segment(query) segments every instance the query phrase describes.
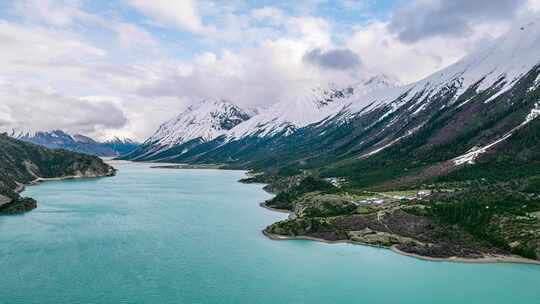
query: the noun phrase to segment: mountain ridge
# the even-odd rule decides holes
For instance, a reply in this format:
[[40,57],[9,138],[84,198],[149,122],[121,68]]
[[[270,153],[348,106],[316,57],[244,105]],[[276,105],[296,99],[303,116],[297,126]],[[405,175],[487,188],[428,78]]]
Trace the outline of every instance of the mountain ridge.
[[165,122],[137,149],[126,155],[122,158],[134,160],[157,159],[167,159],[167,150],[172,148],[180,154],[193,146],[216,139],[223,136],[231,129],[252,117],[253,113],[242,109],[236,105],[228,101],[221,99],[216,99],[212,100],[204,100],[199,104],[190,106],[184,111],[172,119]]
[[70,134],[60,129],[52,130],[25,130],[12,128],[3,130],[9,136],[16,139],[41,145],[51,149],[66,149],[66,150],[104,157],[116,157],[130,152],[138,146],[138,143],[132,140],[115,138],[101,142],[95,140],[87,136],[80,134]]
[[39,145],[14,139],[4,134],[0,134],[0,179],[0,214],[13,214],[28,211],[36,207],[36,201],[30,198],[23,198],[18,193],[23,190],[25,184],[36,182],[52,178],[77,178],[90,177],[111,176],[115,174],[115,169],[103,162],[100,158],[84,154],[72,152],[65,150],[52,150]]
[[[301,170],[317,168],[326,175],[343,176],[353,180],[360,178],[348,170],[338,169],[344,166],[353,168],[364,163],[377,163],[371,158],[386,158],[396,149],[414,149],[421,161],[415,161],[416,175],[431,178],[449,173],[472,162],[457,160],[473,155],[475,159],[491,154],[482,151],[496,151],[499,145],[510,137],[511,132],[523,128],[522,123],[529,123],[537,117],[537,101],[533,99],[538,94],[540,53],[534,52],[536,46],[540,46],[540,31],[538,22],[530,22],[525,26],[516,27],[492,43],[457,62],[417,82],[403,86],[362,91],[357,95],[352,87],[334,88],[327,90],[315,90],[299,98],[278,103],[236,126],[224,134],[209,140],[169,147],[159,155],[166,158],[155,158],[149,155],[136,159],[141,160],[198,163],[224,163],[236,167],[264,170],[270,168],[297,168]],[[428,160],[420,151],[437,155]],[[402,179],[403,172],[395,173],[396,180]],[[413,148],[410,142],[417,142]]]

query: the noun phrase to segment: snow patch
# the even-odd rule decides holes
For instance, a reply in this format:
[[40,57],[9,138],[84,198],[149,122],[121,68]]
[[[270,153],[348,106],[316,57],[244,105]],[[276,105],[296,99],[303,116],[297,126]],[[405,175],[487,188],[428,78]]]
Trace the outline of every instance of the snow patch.
[[406,134],[399,137],[393,140],[389,143],[377,149],[363,155],[359,157],[361,158],[367,158],[376,154],[390,147],[404,138],[408,137],[412,135],[418,131],[418,130],[424,126],[424,122],[422,124],[408,131],[407,132]]
[[160,147],[169,148],[196,139],[200,139],[204,141],[208,141],[226,134],[230,130],[242,122],[250,118],[249,114],[233,104],[223,100],[218,99],[206,101],[190,107],[173,119],[162,124],[159,128],[146,142]]
[[520,125],[522,126],[529,123],[530,122],[540,116],[540,102],[537,102],[534,107],[526,117],[524,122]]
[[474,164],[476,159],[482,154],[486,152],[491,148],[507,139],[517,130],[521,128],[535,119],[540,116],[540,102],[537,102],[533,108],[522,123],[518,126],[513,129],[502,137],[487,145],[482,147],[474,147],[465,154],[460,156],[453,159],[454,165],[458,166],[465,164]]
[[465,154],[453,159],[454,164],[457,166],[465,164],[473,164],[475,163],[475,159],[480,155],[486,152],[492,147],[505,140],[511,136],[513,132],[509,132],[499,139],[483,147],[474,147]]
[[343,88],[339,88],[334,85],[329,85],[329,88],[318,88],[306,91],[305,93],[288,100],[281,101],[262,111],[257,115],[233,128],[227,135],[229,141],[239,139],[250,136],[267,137],[273,136],[278,134],[289,135],[298,129],[316,123],[321,123],[332,118],[338,118],[332,122],[341,123],[347,121],[354,111],[350,111],[350,107],[356,109],[360,106],[365,107],[368,102],[361,102],[363,96],[369,95],[373,92],[380,92],[395,86],[395,82],[390,78],[384,75],[380,75],[368,79],[355,85]]

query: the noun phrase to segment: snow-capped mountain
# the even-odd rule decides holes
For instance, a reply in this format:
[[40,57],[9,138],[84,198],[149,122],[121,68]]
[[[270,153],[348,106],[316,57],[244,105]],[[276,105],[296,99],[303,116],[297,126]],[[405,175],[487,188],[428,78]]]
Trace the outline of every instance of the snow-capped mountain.
[[118,156],[130,152],[139,145],[132,140],[99,142],[87,136],[76,134],[71,135],[61,130],[52,130],[48,131],[42,130],[25,130],[13,128],[5,131],[10,137],[20,140],[34,143],[52,149],[63,149],[93,155],[107,157]]
[[217,139],[228,141],[232,141],[252,136],[265,137],[280,135],[290,135],[296,130],[335,114],[355,96],[375,90],[394,86],[396,82],[387,76],[381,75],[363,80],[355,85],[342,88],[330,83],[327,87],[318,87],[292,99],[279,102],[265,109],[245,110],[229,102],[222,100],[211,100],[192,106],[172,119],[162,124],[156,132],[138,149],[125,158],[136,160],[169,160],[179,154],[184,154],[198,145],[207,142]]
[[161,125],[157,131],[146,141],[163,146],[172,146],[184,143],[191,140],[200,138],[204,141],[211,140],[224,134],[242,122],[250,119],[250,114],[241,109],[237,106],[224,100],[212,100],[208,101],[204,101],[200,104],[188,107],[186,110],[171,120]]
[[[456,63],[417,82],[409,85],[387,90],[376,90],[363,96],[358,100],[351,104],[350,112],[358,116],[373,112],[382,111],[378,122],[395,113],[402,113],[414,117],[421,116],[426,113],[433,114],[439,111],[447,111],[451,108],[461,108],[468,103],[481,96],[485,96],[484,104],[488,104],[518,86],[520,81],[528,81],[527,76],[535,73],[540,63],[540,53],[536,51],[540,45],[540,19],[523,25],[516,26],[509,32],[490,44],[476,52],[472,53]],[[419,130],[420,124],[408,129],[408,134],[391,142],[382,142],[374,152],[378,152],[389,147],[404,138]],[[537,89],[540,83],[538,76],[527,90],[531,92]],[[398,122],[396,117],[389,126]],[[507,101],[513,95],[509,94]],[[532,107],[529,112],[535,111]]]
[[136,149],[140,144],[140,143],[131,139],[127,138],[123,138],[117,137],[115,136],[100,143],[104,146],[110,148],[116,152],[116,156],[124,155],[129,153]]
[[107,139],[103,141],[101,143],[115,145],[113,144],[122,145],[136,145],[140,144],[136,141],[129,138],[123,137],[114,136],[112,137]]
[[220,99],[206,100],[198,104],[189,107],[174,118],[162,124],[154,134],[138,149],[126,157],[133,159],[161,158],[160,153],[172,148],[181,146],[185,144],[193,144],[210,141],[222,136],[239,124],[251,118],[252,112],[244,110],[237,106],[225,100]]
[[341,88],[334,84],[330,84],[327,88],[318,87],[292,99],[279,102],[250,119],[237,126],[228,133],[229,139],[239,139],[250,136],[266,137],[279,134],[288,135],[298,129],[317,122],[334,115],[358,98],[374,91],[396,87],[398,82],[385,75],[378,75],[362,81],[354,85]]
[[66,145],[66,143],[75,143],[76,139],[70,135],[60,130],[43,131],[37,130],[26,130],[13,128],[5,131],[11,137],[16,139],[34,143],[52,148],[64,148]]
[[[200,141],[188,146],[185,141],[167,140],[159,143],[159,158],[150,152],[137,160],[163,160],[175,162],[217,162],[246,167],[268,166],[289,168],[329,165],[328,176],[359,176],[382,166],[387,170],[394,170],[391,175],[410,182],[452,172],[467,165],[491,161],[496,162],[506,159],[500,156],[493,158],[500,151],[509,151],[508,156],[521,150],[521,161],[540,155],[540,146],[534,146],[534,128],[538,123],[540,95],[540,24],[536,21],[516,26],[510,32],[454,64],[419,81],[405,86],[396,86],[390,78],[382,76],[368,79],[350,87],[340,88],[333,86],[311,90],[296,98],[279,102],[230,128],[205,137],[197,124],[181,123],[182,129],[169,122],[158,134],[196,134],[185,138],[201,137]],[[191,111],[179,116],[176,121],[197,120]],[[533,138],[513,143],[522,136]],[[415,171],[416,177],[401,176]],[[384,177],[368,179],[382,182]]]

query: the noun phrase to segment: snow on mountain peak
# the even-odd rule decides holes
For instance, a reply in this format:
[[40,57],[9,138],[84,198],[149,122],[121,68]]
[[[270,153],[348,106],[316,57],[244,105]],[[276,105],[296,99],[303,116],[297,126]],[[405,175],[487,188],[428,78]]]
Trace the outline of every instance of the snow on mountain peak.
[[226,132],[242,122],[249,119],[251,115],[237,106],[227,101],[219,99],[207,100],[195,105],[190,106],[186,110],[175,117],[161,125],[157,131],[147,141],[147,143],[157,144],[161,146],[168,146],[170,147],[184,143],[194,139],[201,139],[204,141],[208,141],[225,134]]
[[397,78],[384,74],[379,74],[362,81],[355,86],[356,93],[361,95],[369,93],[377,90],[381,90],[400,86],[400,82]]
[[130,144],[134,145],[138,144],[135,140],[125,137],[113,136],[109,138],[108,138],[103,141],[103,143],[108,144]]
[[300,97],[290,100],[279,102],[251,119],[239,125],[229,132],[230,140],[252,135],[261,136],[266,136],[280,133],[289,134],[296,129],[321,121],[344,111],[353,115],[364,110],[368,111],[392,103],[392,111],[396,110],[414,98],[421,102],[429,102],[430,98],[441,92],[456,88],[454,100],[472,86],[478,84],[476,88],[478,92],[497,86],[498,92],[491,100],[510,89],[517,81],[534,67],[540,64],[540,37],[540,21],[528,22],[525,26],[516,26],[508,33],[502,36],[478,51],[472,53],[456,63],[437,72],[415,83],[400,87],[398,81],[387,75],[378,75],[359,82],[355,85],[338,90],[334,84],[325,89],[318,88]]
[[71,140],[76,140],[73,136],[61,130],[39,130],[27,128],[6,128],[2,131],[7,133],[7,135],[13,138],[21,140],[26,140],[31,138],[40,137],[61,138],[65,138]]
[[396,110],[402,105],[415,98],[420,102],[429,102],[430,98],[440,93],[455,88],[454,101],[472,86],[476,84],[476,91],[480,92],[493,87],[497,87],[498,93],[493,95],[487,102],[491,101],[513,87],[520,78],[540,63],[540,52],[536,51],[540,48],[540,21],[528,22],[525,26],[514,26],[510,31],[499,38],[465,57],[459,61],[423,79],[409,85],[371,90],[363,94],[355,94],[356,98],[350,109],[351,112],[359,111],[369,105],[368,110],[394,102],[401,96],[406,96],[397,103],[393,104],[392,108]]
[[360,96],[367,94],[373,91],[394,87],[397,82],[390,77],[383,75],[379,75],[361,81],[355,85],[351,86],[340,87],[335,84],[331,83],[326,87],[317,87],[291,99],[285,100],[277,103],[266,109],[259,114],[233,128],[228,135],[229,140],[231,140],[253,135],[261,137],[270,136],[284,132],[285,135],[291,134],[294,130],[320,121],[328,117],[336,114]]
[[91,144],[98,143],[95,140],[87,136],[79,134],[76,134],[71,137],[77,142],[82,143],[93,143]]
[[453,102],[474,84],[477,91],[482,91],[494,87],[499,91],[494,98],[513,86],[523,76],[540,62],[540,22],[531,22],[526,25],[517,27],[480,50],[472,53],[458,62],[435,73],[415,83],[403,86],[399,86],[399,81],[387,75],[377,75],[363,80],[351,86],[341,87],[333,84],[309,90],[298,96],[277,102],[257,113],[249,113],[228,102],[221,100],[211,100],[190,107],[175,118],[162,125],[159,129],[147,142],[151,144],[171,147],[198,138],[208,141],[223,135],[230,141],[250,136],[266,137],[279,134],[288,135],[300,128],[316,123],[330,121],[341,121],[373,110],[380,107],[390,106],[381,119],[414,99],[415,114],[421,111],[438,94],[448,92],[454,94]]

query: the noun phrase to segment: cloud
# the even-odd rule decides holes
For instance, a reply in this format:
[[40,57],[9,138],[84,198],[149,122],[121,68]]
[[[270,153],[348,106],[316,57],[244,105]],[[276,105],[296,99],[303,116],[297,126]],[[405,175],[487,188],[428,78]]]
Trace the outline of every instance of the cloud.
[[[403,6],[392,16],[387,12],[369,16],[388,19],[339,19],[343,7],[365,17],[373,1],[344,1],[334,2],[322,0],[278,1],[267,7],[242,0],[225,1],[205,0],[167,1],[126,0],[112,3],[81,0],[18,0],[7,6],[8,15],[0,20],[0,125],[29,125],[36,128],[63,128],[97,137],[114,135],[133,136],[141,140],[150,135],[160,123],[176,114],[188,105],[205,98],[226,98],[242,106],[264,106],[301,95],[315,86],[323,86],[329,83],[350,84],[379,73],[396,76],[405,82],[415,81],[457,60],[479,45],[503,32],[506,24],[497,20],[508,20],[514,12],[514,6],[506,0],[505,12],[493,12],[494,8],[484,8],[486,1],[480,0],[480,4],[463,1],[415,0]],[[539,0],[528,0],[527,12],[540,7]],[[414,14],[419,16],[416,24]]]
[[14,3],[13,11],[27,20],[32,21],[39,20],[54,26],[66,26],[71,25],[76,18],[80,18],[85,14],[77,8],[77,1],[61,0],[52,1],[50,0],[22,0]]
[[416,81],[438,70],[455,62],[477,47],[485,39],[490,39],[487,33],[493,31],[497,32],[502,30],[491,27],[480,29],[467,38],[452,38],[434,37],[415,42],[404,42],[389,29],[388,22],[373,21],[365,25],[355,27],[354,31],[344,42],[345,46],[362,57],[362,70],[376,74],[380,73],[395,76],[405,83]]
[[279,23],[283,21],[285,17],[283,11],[280,9],[274,7],[266,6],[262,8],[254,9],[251,13],[252,17],[257,20],[260,21],[269,21],[275,23]]
[[127,125],[127,119],[123,112],[114,102],[105,100],[85,100],[81,98],[65,96],[51,91],[46,91],[39,88],[24,86],[17,86],[10,84],[0,84],[0,98],[2,102],[2,116],[0,116],[0,127],[5,128],[12,127],[26,129],[61,129],[73,132],[92,134],[97,134],[108,129],[119,129]]
[[527,10],[536,11],[540,11],[540,0],[528,0],[527,6],[526,8]]
[[[348,69],[335,68],[344,65],[342,54],[347,62],[358,66],[359,59],[347,52],[333,46],[331,36],[331,27],[323,19],[310,17],[288,17],[285,22],[287,30],[279,38],[260,41],[257,45],[233,51],[225,49],[218,52],[202,52],[189,61],[173,66],[159,74],[159,78],[149,83],[142,84],[136,92],[141,98],[152,99],[169,97],[184,98],[194,102],[208,98],[225,98],[243,106],[266,106],[302,94],[316,86],[326,85],[330,82],[338,84],[349,84],[355,81],[357,76],[362,76]],[[322,52],[324,64],[333,64],[332,69],[326,68],[321,69],[311,64],[305,65],[305,54],[318,48],[325,50],[331,50],[329,54]],[[337,58],[333,59],[334,51],[337,51]]]
[[470,35],[474,32],[475,26],[479,24],[496,23],[512,20],[527,1],[523,0],[454,0],[450,1],[442,0],[413,0],[401,7],[393,16],[388,27],[397,34],[402,41],[410,43],[425,39],[440,36],[445,37],[464,37]]
[[[154,114],[161,113],[158,107],[163,106],[174,107],[174,103],[168,102],[140,100],[132,94],[137,86],[165,70],[159,61],[155,63],[137,63],[138,58],[153,58],[139,53],[134,44],[144,45],[155,51],[159,46],[158,42],[128,23],[112,20],[105,24],[103,19],[96,19],[102,33],[107,33],[103,37],[117,43],[108,43],[104,46],[97,45],[79,33],[68,29],[32,24],[20,24],[0,20],[0,68],[3,72],[0,78],[0,122],[4,127],[8,125],[22,127],[26,126],[38,129],[64,128],[97,136],[120,134],[145,138],[160,121],[168,116]],[[83,96],[99,95],[116,97],[117,101],[111,102],[112,98],[89,101],[84,101]],[[148,124],[144,117],[133,114],[138,111],[144,112],[146,117],[152,117],[153,123]],[[121,53],[123,62],[118,62],[116,52]],[[58,115],[48,111],[59,110]],[[129,53],[125,53],[125,49],[130,49]],[[161,60],[162,56],[155,56]]]
[[168,25],[172,25],[180,29],[195,32],[201,32],[204,28],[200,17],[198,14],[195,2],[191,0],[174,1],[166,0],[154,0],[150,1],[146,0],[131,0],[129,3],[143,14],[155,20],[154,21]]
[[337,49],[329,50],[325,51],[320,48],[316,48],[304,54],[303,61],[324,68],[329,69],[344,70],[355,69],[361,66],[361,62],[360,58],[357,54],[352,51],[348,49]]

